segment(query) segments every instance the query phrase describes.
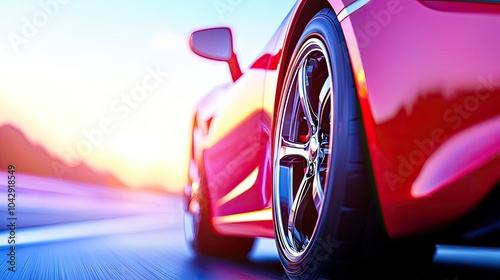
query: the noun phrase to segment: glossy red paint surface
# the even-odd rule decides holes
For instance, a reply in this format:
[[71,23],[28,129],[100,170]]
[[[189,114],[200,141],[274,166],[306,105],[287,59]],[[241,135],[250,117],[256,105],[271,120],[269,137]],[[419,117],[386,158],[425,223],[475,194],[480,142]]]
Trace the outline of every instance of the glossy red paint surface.
[[[488,4],[406,0],[373,0],[341,22],[348,47],[359,97],[376,188],[386,228],[391,237],[408,237],[439,229],[457,220],[479,203],[492,189],[500,178],[500,45],[500,6]],[[214,224],[214,228],[221,233],[235,235],[273,237],[272,222],[268,213],[271,206],[272,151],[271,146],[275,102],[281,79],[286,71],[287,60],[294,47],[294,28],[299,25],[300,13],[305,13],[306,1],[299,1],[296,7],[270,41],[263,53],[238,81],[208,98],[198,106],[201,124],[211,123],[207,134],[195,144],[203,147],[200,159],[205,167],[210,194]],[[337,14],[346,6],[356,1],[330,1]]]
[[[489,131],[479,129],[500,114],[500,61],[496,51],[500,48],[500,37],[494,26],[500,26],[500,13],[478,12],[484,4],[467,4],[471,12],[458,12],[456,8],[464,4],[438,2],[439,11],[416,1],[373,1],[341,23],[348,41],[355,74],[364,73],[365,80],[358,79],[358,92],[367,92],[360,97],[377,190],[388,232],[394,237],[414,235],[444,226],[459,218],[483,199],[499,178],[498,152],[500,129]],[[466,167],[458,159],[470,161],[481,159],[481,163]],[[468,140],[464,135],[475,135],[477,142]],[[498,139],[489,144],[479,139]],[[488,153],[477,147],[492,148]]]
[[341,11],[347,6],[351,5],[353,3],[357,1],[355,0],[331,0],[329,1],[332,6],[332,7],[337,14]]
[[[269,171],[264,158],[267,152],[264,140],[265,136],[262,131],[262,117],[260,111],[251,115],[225,137],[213,146],[206,149],[204,155],[205,171],[211,175],[207,177],[207,182],[210,192],[210,196],[215,206],[213,209],[214,216],[222,216],[235,214],[234,209],[238,209],[238,212],[250,212],[260,210],[266,207],[268,202],[266,198],[270,196],[269,190],[257,188],[260,185],[264,185],[264,177]],[[225,199],[226,195],[230,193],[247,178],[251,179],[246,186],[239,189],[245,190],[239,196],[231,195],[232,199]],[[256,175],[251,176],[254,171]]]

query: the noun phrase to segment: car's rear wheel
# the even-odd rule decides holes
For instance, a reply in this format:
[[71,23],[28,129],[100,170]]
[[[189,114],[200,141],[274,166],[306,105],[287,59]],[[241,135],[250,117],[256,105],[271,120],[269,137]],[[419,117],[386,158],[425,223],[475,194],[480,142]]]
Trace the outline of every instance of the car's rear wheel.
[[365,149],[363,133],[351,67],[340,26],[331,8],[320,12],[309,22],[296,46],[285,80],[279,104],[274,134],[273,208],[276,240],[281,261],[289,277],[299,279],[316,279],[324,276],[336,279],[342,278],[358,256],[365,223],[371,200],[370,174]]
[[253,238],[226,236],[217,233],[211,223],[211,206],[208,197],[208,190],[202,166],[198,166],[192,155],[189,173],[190,186],[186,192],[186,206],[184,220],[184,229],[186,241],[195,253],[208,256],[235,258],[245,258],[252,248],[254,242]]

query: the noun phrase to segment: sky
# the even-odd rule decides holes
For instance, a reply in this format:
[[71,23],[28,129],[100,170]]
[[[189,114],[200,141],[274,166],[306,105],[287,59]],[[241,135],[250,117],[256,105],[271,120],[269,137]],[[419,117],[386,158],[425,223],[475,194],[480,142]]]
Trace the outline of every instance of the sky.
[[247,67],[258,55],[293,5],[295,0],[267,1],[219,0],[215,1],[193,0],[177,1],[165,0],[120,1],[116,0],[100,1],[66,0],[14,1],[0,0],[0,124],[13,124],[22,130],[31,141],[40,144],[72,165],[82,160],[99,170],[112,172],[131,186],[162,185],[171,190],[180,190],[186,180],[189,122],[194,103],[213,86],[230,81],[230,75],[226,64],[199,58],[188,51],[187,42],[190,33],[197,29],[215,26],[230,26],[233,30],[235,49],[243,68]]

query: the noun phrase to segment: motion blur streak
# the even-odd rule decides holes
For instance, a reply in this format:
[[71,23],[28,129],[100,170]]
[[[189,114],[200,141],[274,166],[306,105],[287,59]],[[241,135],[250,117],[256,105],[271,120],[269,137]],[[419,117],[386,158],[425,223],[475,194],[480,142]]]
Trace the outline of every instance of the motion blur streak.
[[[119,234],[125,232],[130,232],[130,233],[156,230],[165,228],[165,223],[158,223],[156,222],[165,219],[165,214],[153,214],[149,215],[145,215],[121,218],[92,221],[79,222],[66,224],[29,228],[16,231],[21,237],[15,245],[23,245],[35,243],[39,243],[61,241],[72,239],[84,238],[101,236]],[[10,246],[5,238],[0,241],[0,246]],[[0,236],[7,236],[9,232],[5,231],[0,234]]]

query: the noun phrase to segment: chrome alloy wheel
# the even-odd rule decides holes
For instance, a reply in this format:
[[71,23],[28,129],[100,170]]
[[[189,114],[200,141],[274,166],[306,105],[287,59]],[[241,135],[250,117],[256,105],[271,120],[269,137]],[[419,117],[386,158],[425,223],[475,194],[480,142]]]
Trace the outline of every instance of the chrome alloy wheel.
[[322,212],[328,174],[332,141],[332,93],[333,83],[331,67],[327,49],[321,40],[317,38],[310,38],[302,46],[295,58],[286,81],[277,121],[274,146],[274,164],[273,195],[275,210],[276,237],[288,259],[292,260],[299,257],[307,250],[308,246],[314,235],[318,220]]

